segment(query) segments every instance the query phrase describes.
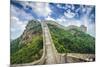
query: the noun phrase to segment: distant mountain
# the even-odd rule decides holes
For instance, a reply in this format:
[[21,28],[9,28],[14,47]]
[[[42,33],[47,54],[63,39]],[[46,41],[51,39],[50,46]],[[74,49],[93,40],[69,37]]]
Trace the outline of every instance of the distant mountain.
[[32,62],[40,58],[42,54],[43,45],[42,30],[40,22],[39,22],[36,20],[32,20],[30,21],[29,21],[26,27],[26,28],[23,33],[20,37],[16,39],[11,41],[11,64],[16,64],[27,63]]
[[53,41],[57,50],[59,51],[57,52],[63,53],[67,53],[67,52],[71,53],[69,52],[74,53],[91,53],[89,54],[93,53],[94,55],[95,51],[95,38],[86,33],[86,27],[82,25],[82,26],[79,27],[75,26],[72,25],[65,28],[64,26],[64,28],[59,26],[57,23],[57,25],[55,24],[51,24],[55,22],[52,21],[52,23],[47,23],[51,33]]
[[70,25],[65,28],[68,30],[76,29],[84,32],[87,32],[87,27],[83,25],[82,25],[79,27],[74,25]]
[[49,23],[56,26],[65,30],[77,29],[81,31],[86,32],[87,31],[87,27],[83,25],[82,25],[79,27],[74,25],[70,25],[66,27],[54,21],[48,20],[44,20],[44,22]]

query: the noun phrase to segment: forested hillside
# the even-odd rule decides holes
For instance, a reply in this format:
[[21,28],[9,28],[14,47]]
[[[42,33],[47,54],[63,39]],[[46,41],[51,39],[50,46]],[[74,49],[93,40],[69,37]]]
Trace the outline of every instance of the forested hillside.
[[42,34],[42,30],[40,22],[39,22],[35,20],[31,20],[33,21],[29,21],[24,32],[23,33],[20,37],[16,39],[11,41],[11,64],[19,64],[32,62],[41,58],[43,52],[42,48],[43,50],[43,41]]
[[91,36],[90,35],[85,33],[86,32],[82,32],[82,31],[75,28],[76,29],[71,29],[65,30],[61,28],[56,25],[48,23],[48,26],[50,30],[52,37],[54,43],[56,48],[59,53],[93,53],[94,55],[95,51],[95,38]]

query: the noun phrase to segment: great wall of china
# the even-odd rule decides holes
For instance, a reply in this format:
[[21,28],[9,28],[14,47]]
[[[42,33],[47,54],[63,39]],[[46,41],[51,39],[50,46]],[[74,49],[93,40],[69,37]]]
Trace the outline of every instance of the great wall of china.
[[50,32],[48,27],[46,23],[42,22],[44,23],[41,23],[43,34],[43,52],[42,57],[38,60],[30,63],[20,64],[16,64],[10,66],[12,67],[14,67],[18,66],[16,67],[21,66],[28,66],[35,65],[50,64],[58,64],[65,63],[76,62],[80,62],[85,61],[83,62],[88,61],[86,62],[90,61],[94,61],[95,59],[95,55],[93,54],[84,54],[74,53],[70,53],[64,54],[58,53],[54,45]]

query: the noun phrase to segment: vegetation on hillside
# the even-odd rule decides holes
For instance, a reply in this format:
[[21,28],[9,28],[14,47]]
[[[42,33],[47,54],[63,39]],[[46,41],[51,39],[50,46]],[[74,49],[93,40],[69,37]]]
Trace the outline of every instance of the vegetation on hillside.
[[22,35],[18,38],[12,41],[11,42],[11,64],[18,64],[27,63],[34,62],[36,60],[40,59],[42,55],[43,51],[43,42],[42,31],[41,26],[39,22],[35,21],[31,20],[33,21],[30,21],[26,27],[26,29]]
[[89,35],[90,34],[86,34],[86,33],[81,31],[77,29],[63,30],[65,29],[60,28],[56,25],[55,25],[48,23],[48,26],[50,30],[52,37],[54,43],[56,48],[59,53],[67,53],[67,52],[71,53],[69,52],[74,53],[95,53],[95,38]]

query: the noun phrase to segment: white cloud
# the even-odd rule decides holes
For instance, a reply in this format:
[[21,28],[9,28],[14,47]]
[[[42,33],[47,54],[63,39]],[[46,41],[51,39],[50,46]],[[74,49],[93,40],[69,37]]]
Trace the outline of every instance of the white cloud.
[[23,32],[27,23],[27,21],[21,21],[18,17],[12,16],[11,17],[11,39],[14,39],[20,36]]
[[75,15],[75,13],[71,12],[70,8],[69,10],[66,11],[68,12],[64,12],[64,15],[68,18],[73,18]]
[[79,26],[83,23],[79,20],[71,19],[67,19],[65,18],[67,17],[63,16],[55,20],[58,21],[61,25],[65,26],[74,25]]
[[60,5],[62,4],[57,4],[58,9],[59,8],[66,9],[64,10],[69,9],[70,9],[74,10],[75,8],[73,4],[65,4],[65,6]]
[[61,4],[57,4],[58,9],[59,8],[66,9],[68,8],[65,6],[61,6]]
[[71,9],[72,8],[72,4],[67,4],[64,6]]
[[59,8],[64,8],[59,4],[57,4],[58,9]]
[[64,24],[62,23],[66,22],[67,19],[63,16],[61,17],[56,19],[56,22],[57,20],[60,24]]
[[75,6],[73,4],[71,8],[73,11],[75,8]]
[[50,15],[51,11],[49,7],[49,4],[45,3],[36,3],[33,8],[33,11],[39,16],[41,16],[45,17],[49,15]]
[[50,20],[54,21],[56,20],[51,17],[49,16],[44,19],[46,20]]
[[82,4],[81,8],[82,12],[86,12],[87,11],[85,6],[84,8]]
[[[24,30],[27,23],[26,21],[20,21],[17,17],[13,16],[11,16],[11,36],[12,34],[11,39],[14,39],[20,36]],[[19,33],[19,34],[18,35],[18,33]],[[16,36],[15,37],[15,35],[16,35]],[[13,36],[14,36],[14,37],[13,38]]]
[[11,16],[15,16],[22,20],[29,20],[34,19],[32,15],[30,13],[26,13],[23,9],[20,9],[12,5],[11,6]]
[[78,11],[82,8],[78,8],[74,11],[77,13],[78,13]]
[[52,11],[51,10],[48,3],[44,3],[36,2],[24,2],[20,4],[24,5],[25,6],[23,7],[28,6],[32,7],[33,12],[38,16],[41,17],[46,17],[51,14]]

